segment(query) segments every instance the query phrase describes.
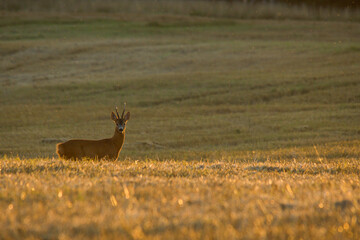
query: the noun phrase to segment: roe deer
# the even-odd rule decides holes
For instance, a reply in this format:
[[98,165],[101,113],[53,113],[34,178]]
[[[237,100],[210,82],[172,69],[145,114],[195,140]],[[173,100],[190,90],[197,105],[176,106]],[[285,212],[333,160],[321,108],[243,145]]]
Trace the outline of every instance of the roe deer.
[[56,152],[60,158],[67,159],[80,159],[84,158],[101,159],[105,158],[111,160],[116,160],[118,157],[124,143],[125,138],[125,134],[126,124],[130,117],[130,111],[124,117],[125,109],[125,103],[124,105],[124,109],[120,118],[117,107],[116,108],[116,116],[114,112],[111,113],[111,119],[116,123],[115,132],[112,138],[110,138],[99,140],[87,140],[75,139],[60,143],[56,145]]

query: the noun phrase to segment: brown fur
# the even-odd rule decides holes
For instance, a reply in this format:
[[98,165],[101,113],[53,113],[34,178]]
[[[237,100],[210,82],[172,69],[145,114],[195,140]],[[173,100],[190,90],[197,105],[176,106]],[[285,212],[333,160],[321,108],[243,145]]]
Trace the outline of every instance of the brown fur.
[[[86,158],[95,159],[101,159],[116,160],[118,157],[124,143],[125,137],[125,128],[121,133],[115,127],[115,132],[112,138],[103,139],[101,140],[87,140],[75,139],[60,143],[56,145],[56,152],[60,158],[65,159],[73,159],[73,160]],[[130,114],[128,112],[126,122],[129,118]],[[118,121],[112,117],[112,119],[116,122]]]

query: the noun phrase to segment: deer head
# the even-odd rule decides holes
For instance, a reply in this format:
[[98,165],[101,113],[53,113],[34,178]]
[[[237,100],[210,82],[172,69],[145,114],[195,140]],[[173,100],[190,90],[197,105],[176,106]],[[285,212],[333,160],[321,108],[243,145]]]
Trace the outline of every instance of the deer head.
[[117,107],[115,108],[116,112],[116,116],[114,112],[111,113],[111,119],[115,122],[116,126],[116,131],[120,133],[126,132],[125,131],[127,121],[130,119],[130,112],[127,112],[125,116],[124,115],[125,111],[126,103],[124,103],[124,109],[120,118]]

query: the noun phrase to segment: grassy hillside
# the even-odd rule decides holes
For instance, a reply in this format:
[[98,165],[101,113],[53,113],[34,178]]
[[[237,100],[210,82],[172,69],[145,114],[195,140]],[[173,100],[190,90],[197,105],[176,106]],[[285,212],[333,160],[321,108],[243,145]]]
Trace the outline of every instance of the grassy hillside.
[[125,147],[120,158],[131,157],[150,157],[176,155],[182,156],[188,152],[207,154],[225,151],[250,151],[260,149],[276,149],[286,147],[315,145],[331,142],[358,140],[360,134],[359,113],[360,91],[359,71],[360,53],[360,28],[358,23],[344,22],[276,21],[242,21],[192,17],[164,16],[149,16],[145,19],[127,21],[112,19],[105,20],[70,18],[2,18],[0,26],[0,86],[0,154],[30,157],[53,156],[56,141],[73,138],[99,139],[112,136],[114,128],[109,116],[115,105],[121,106],[125,100],[132,117],[128,125]]
[[[360,239],[360,170],[359,166],[360,122],[360,23],[354,22],[316,21],[240,20],[169,14],[145,15],[127,14],[102,17],[88,14],[68,15],[5,14],[0,19],[0,207],[0,239],[232,239]],[[55,156],[55,143],[72,138],[98,139],[113,136],[114,126],[109,117],[117,104],[120,108],[125,100],[131,116],[127,126],[126,141],[118,161],[62,161]]]

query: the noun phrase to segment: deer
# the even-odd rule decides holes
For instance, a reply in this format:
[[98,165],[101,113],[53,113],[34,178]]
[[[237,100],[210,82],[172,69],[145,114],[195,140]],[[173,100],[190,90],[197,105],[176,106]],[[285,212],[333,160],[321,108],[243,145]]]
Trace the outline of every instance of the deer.
[[124,117],[126,103],[124,103],[124,109],[120,118],[117,107],[115,107],[116,115],[113,111],[111,114],[111,120],[113,120],[115,124],[115,131],[113,137],[99,140],[95,140],[73,139],[56,145],[56,152],[61,159],[72,160],[78,160],[86,158],[99,160],[104,159],[115,161],[118,157],[123,146],[125,139],[125,133],[127,121],[130,119],[130,112],[127,112]]

